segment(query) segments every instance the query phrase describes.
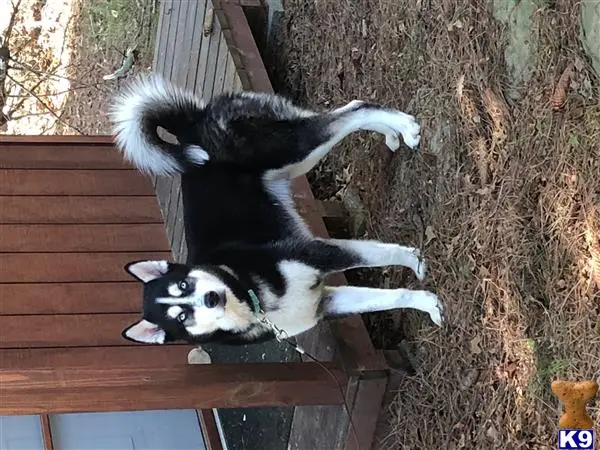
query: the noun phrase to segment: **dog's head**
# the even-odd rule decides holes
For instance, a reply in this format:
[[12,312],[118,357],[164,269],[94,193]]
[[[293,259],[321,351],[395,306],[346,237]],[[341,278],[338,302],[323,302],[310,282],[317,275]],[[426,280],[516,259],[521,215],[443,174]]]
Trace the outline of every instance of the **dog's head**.
[[253,314],[249,304],[236,296],[231,285],[231,276],[225,271],[216,267],[194,267],[162,261],[136,261],[125,266],[126,271],[143,283],[143,312],[142,319],[125,329],[122,334],[124,338],[137,342],[159,344],[175,340],[183,340],[193,344],[207,341],[218,332],[240,333],[249,328],[253,321]]

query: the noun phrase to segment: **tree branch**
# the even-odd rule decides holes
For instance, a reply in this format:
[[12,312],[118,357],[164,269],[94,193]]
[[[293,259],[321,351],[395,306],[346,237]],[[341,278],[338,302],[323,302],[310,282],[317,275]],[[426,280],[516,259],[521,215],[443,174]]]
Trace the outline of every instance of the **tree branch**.
[[28,71],[40,76],[48,75],[50,77],[59,79],[63,79],[72,82],[77,81],[68,77],[49,72],[43,71],[38,70],[18,60],[11,56],[10,61],[22,67],[11,66],[11,69],[17,70]]
[[79,134],[83,135],[84,133],[76,127],[72,126],[67,122],[63,120],[61,116],[60,116],[49,106],[42,100],[33,92],[24,86],[8,74],[7,73],[7,77],[11,79],[14,83],[20,86],[21,88],[32,96],[45,108],[60,122],[79,133]]
[[[18,101],[15,105],[12,106],[10,110],[6,115],[9,119],[13,119],[13,114],[22,106],[25,101],[27,97],[23,97],[22,99]],[[34,92],[47,78],[48,77],[44,78],[39,78],[38,82],[31,88],[31,92]],[[12,78],[10,80],[14,81]],[[22,84],[21,87],[23,88]],[[6,96],[9,97],[9,95]]]
[[[60,95],[69,93],[73,91],[90,88],[98,88],[98,86],[102,84],[99,83],[94,83],[90,84],[78,86],[75,86],[65,90],[52,93],[44,94],[38,94],[38,96],[42,98],[49,97],[59,96]],[[21,97],[20,95],[8,94],[7,97]]]
[[8,43],[13,29],[16,22],[16,17],[22,0],[17,0],[16,4],[11,0],[12,9],[11,16],[9,23],[5,31],[4,36],[0,44],[4,47],[8,47]]

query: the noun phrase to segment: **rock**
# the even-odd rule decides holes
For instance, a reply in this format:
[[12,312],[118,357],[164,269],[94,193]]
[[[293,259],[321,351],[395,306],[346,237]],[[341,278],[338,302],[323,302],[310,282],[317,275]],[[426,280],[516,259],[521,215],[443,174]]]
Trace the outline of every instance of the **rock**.
[[590,59],[598,77],[600,77],[600,1],[594,0],[580,2],[580,38],[583,47]]
[[351,236],[356,237],[362,236],[365,231],[368,212],[362,201],[359,193],[356,189],[349,185],[348,185],[341,191],[341,201],[344,207],[349,212],[350,222],[349,226]]
[[202,347],[198,347],[191,350],[188,354],[188,364],[211,364],[211,357]]
[[511,89],[507,92],[511,98],[516,99],[520,97],[522,88],[530,80],[536,65],[538,46],[538,35],[533,29],[532,22],[533,14],[538,8],[537,2],[533,0],[493,0],[493,14],[494,18],[507,26],[508,41],[505,53],[505,58],[511,82]]

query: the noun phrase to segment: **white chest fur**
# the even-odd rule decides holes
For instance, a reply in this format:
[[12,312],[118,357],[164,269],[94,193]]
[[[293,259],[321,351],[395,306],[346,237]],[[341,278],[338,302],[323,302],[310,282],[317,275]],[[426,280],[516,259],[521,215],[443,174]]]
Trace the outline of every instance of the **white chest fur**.
[[290,336],[294,336],[315,326],[319,319],[317,312],[322,297],[322,286],[314,287],[320,274],[318,270],[296,261],[284,261],[279,264],[279,269],[286,280],[287,288],[285,295],[280,298],[267,289],[263,291],[263,300],[267,310],[274,309],[266,314],[267,318]]

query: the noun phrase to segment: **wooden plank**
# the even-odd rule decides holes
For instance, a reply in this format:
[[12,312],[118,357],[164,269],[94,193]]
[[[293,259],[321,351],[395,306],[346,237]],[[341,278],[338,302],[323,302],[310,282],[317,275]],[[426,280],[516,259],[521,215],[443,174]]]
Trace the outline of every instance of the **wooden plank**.
[[132,282],[98,283],[28,283],[0,284],[0,315],[33,315],[117,313],[136,313],[141,310],[142,284],[131,278]]
[[[178,34],[180,31],[180,13],[182,4],[186,4],[189,2],[174,1],[171,5],[170,24],[169,31],[166,42],[167,45],[165,59],[165,65],[163,71],[168,79],[171,79],[174,68],[175,55],[178,50]],[[182,22],[181,26],[183,26]]]
[[151,195],[153,191],[149,179],[132,170],[24,170],[12,170],[0,169],[0,195],[99,195],[103,196],[136,195]]
[[14,225],[0,225],[0,252],[125,252],[148,251],[164,251],[169,249],[164,229],[162,224],[122,224],[100,225]]
[[0,283],[42,283],[83,282],[101,282],[130,281],[132,277],[123,270],[124,265],[134,260],[151,259],[171,259],[171,253],[161,252],[128,252],[124,253],[20,253],[0,254]]
[[157,30],[156,46],[153,63],[154,70],[159,73],[164,74],[165,63],[167,52],[167,47],[169,31],[173,20],[172,14],[173,0],[165,0],[161,2],[159,13],[162,24],[160,30]]
[[223,450],[223,447],[215,416],[216,412],[212,409],[199,409],[197,412],[206,450]]
[[162,223],[162,218],[157,200],[154,196],[92,197],[78,196],[46,196],[42,197],[30,196],[0,196],[0,224],[25,224],[29,223],[44,224],[101,224],[124,223]]
[[190,52],[190,57],[188,63],[185,83],[185,87],[191,91],[194,91],[196,87],[197,74],[202,45],[205,40],[203,34],[203,25],[207,4],[207,0],[197,0],[197,6],[196,13],[194,17],[193,33],[192,38],[192,46]]
[[164,58],[165,41],[162,37],[166,29],[166,34],[168,34],[168,28],[169,24],[167,19],[166,9],[166,5],[170,2],[167,0],[163,0],[160,4],[159,9],[157,26],[156,31],[156,35],[153,58],[153,64],[152,64],[154,71],[158,71],[156,64],[158,60]]
[[213,25],[212,32],[210,36],[210,40],[204,73],[204,78],[202,92],[202,97],[205,102],[209,102],[213,95],[214,82],[216,73],[218,56],[221,36],[221,27],[219,21],[215,19]]
[[170,191],[173,180],[173,177],[157,176],[155,183],[155,191],[158,202],[160,206],[161,213],[166,226],[168,214],[168,203],[170,199]]
[[133,167],[124,161],[123,156],[112,146],[107,146],[75,144],[70,145],[61,144],[49,146],[37,144],[0,144],[0,169],[7,169],[13,168],[18,169],[132,169]]
[[335,364],[328,364],[326,369],[316,363],[260,363],[256,364],[217,364],[174,366],[159,368],[125,368],[103,367],[31,369],[24,371],[20,370],[0,369],[0,414],[37,414],[41,413],[122,411],[151,409],[192,408],[282,406],[297,404],[340,404],[342,400],[336,381],[331,378],[330,371],[344,384],[346,380],[341,370]]
[[10,143],[56,145],[70,144],[75,145],[80,144],[105,146],[113,144],[113,137],[110,135],[6,135],[0,134],[0,145]]
[[372,448],[375,432],[379,416],[381,412],[382,404],[388,381],[387,376],[383,376],[379,378],[360,380],[356,396],[354,400],[351,414],[352,420],[349,424],[348,433],[345,439],[346,443],[345,450],[355,450],[368,449]]
[[[172,57],[172,63],[170,64],[170,74],[169,78],[177,85],[182,86],[182,80],[185,80],[186,72],[189,70],[186,64],[189,58],[189,54],[191,46],[191,40],[190,33],[192,30],[190,26],[189,20],[193,19],[192,11],[196,9],[196,2],[184,2],[179,2],[179,13],[177,21],[177,30],[174,38],[176,41],[173,50]],[[169,67],[167,64],[165,70]]]
[[[211,36],[205,36],[201,30],[201,41],[200,50],[198,58],[198,65],[197,65],[194,77],[194,93],[201,98],[204,98],[204,94],[203,90],[206,73],[209,48],[211,40]],[[212,9],[212,4],[210,0],[206,0],[206,10],[203,17],[203,21],[200,23],[196,23],[196,27],[202,30],[206,14],[211,7]]]
[[231,55],[228,50],[226,65],[225,74],[223,85],[223,92],[235,92],[234,88],[234,84],[236,75],[236,69],[235,64]]
[[228,57],[230,56],[225,38],[224,38],[221,33],[219,45],[218,56],[216,63],[216,69],[214,82],[213,87],[212,97],[223,93],[223,88],[225,76]]
[[[330,406],[309,405],[295,407],[288,443],[288,450],[321,449],[334,449],[338,450],[344,447],[343,442],[340,446],[340,442],[344,439],[348,420],[346,412],[346,406]],[[352,408],[352,401],[355,396],[358,385],[358,378],[353,376],[348,379],[347,384],[343,389],[348,408]],[[314,433],[315,429],[323,430],[318,433]]]
[[75,367],[160,367],[164,368],[179,364],[180,365],[187,361],[187,355],[192,347],[187,345],[139,345],[135,346],[103,347],[40,348],[36,349],[27,348],[7,349],[0,349],[0,365],[1,369],[26,370],[40,368]]
[[[268,76],[261,57],[242,7],[238,6],[222,0],[215,0],[215,7],[219,9],[223,12],[227,19],[231,40],[228,44],[234,58],[236,52],[241,60],[245,71],[247,72],[252,81],[252,90],[259,92],[273,92]],[[227,32],[224,36],[228,36]]]
[[186,83],[187,77],[190,71],[190,65],[191,54],[195,29],[195,23],[198,6],[198,1],[184,3],[186,8],[182,7],[180,13],[180,20],[184,19],[183,29],[178,34],[178,41],[177,52],[174,57],[173,68],[174,72],[170,78],[179,86],[186,88]]
[[52,431],[50,423],[50,419],[48,414],[41,414],[40,417],[40,423],[42,434],[43,440],[44,450],[54,450],[54,447],[52,437]]
[[236,72],[234,77],[233,88],[233,92],[239,92],[244,90],[240,77],[238,72]]
[[[140,319],[140,314],[70,314],[66,315],[54,315],[0,316],[0,348],[31,348],[76,347],[119,346],[134,346],[135,344],[121,337],[121,333],[127,326]],[[141,306],[141,296],[139,300]]]

